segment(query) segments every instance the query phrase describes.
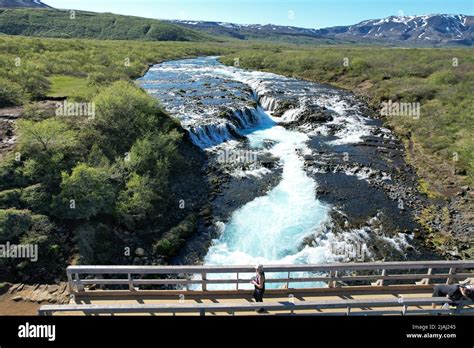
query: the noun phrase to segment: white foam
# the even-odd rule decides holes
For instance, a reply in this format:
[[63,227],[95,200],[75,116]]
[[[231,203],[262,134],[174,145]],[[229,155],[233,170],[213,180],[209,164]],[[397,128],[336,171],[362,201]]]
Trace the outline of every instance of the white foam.
[[273,172],[269,169],[264,167],[248,170],[241,170],[241,169],[233,171],[230,175],[234,177],[239,179],[251,177],[256,178],[260,178]]

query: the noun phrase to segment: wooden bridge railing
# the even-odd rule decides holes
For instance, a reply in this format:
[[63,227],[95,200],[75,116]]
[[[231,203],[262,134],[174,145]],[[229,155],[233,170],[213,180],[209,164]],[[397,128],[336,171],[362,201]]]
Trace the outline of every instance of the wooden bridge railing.
[[[280,288],[299,288],[295,284],[306,284],[306,287],[321,287],[325,284],[329,288],[341,285],[366,285],[381,286],[391,284],[414,284],[426,285],[431,282],[442,283],[450,283],[463,281],[474,276],[474,261],[424,261],[402,262],[342,263],[333,264],[265,265],[266,281],[270,288],[274,283]],[[99,287],[103,290],[110,290],[111,286],[116,290],[142,291],[141,286],[160,286],[159,289],[181,289],[201,291],[213,291],[209,286],[224,285],[231,290],[243,290],[243,284],[248,284],[254,272],[254,268],[250,266],[210,266],[69,266],[67,271],[70,293],[76,293],[91,292],[93,288]]]
[[57,313],[94,315],[113,314],[199,314],[203,317],[207,313],[223,313],[232,315],[238,312],[243,313],[249,313],[261,308],[268,311],[292,314],[319,315],[382,315],[386,314],[399,315],[456,314],[474,314],[474,307],[465,307],[461,302],[456,308],[436,309],[431,308],[431,304],[443,305],[452,302],[442,297],[440,298],[408,298],[403,300],[397,299],[383,299],[361,300],[351,299],[341,300],[290,302],[246,303],[221,303],[165,304],[159,304],[93,305],[89,304],[73,305],[44,305],[38,311],[38,315],[53,315]]

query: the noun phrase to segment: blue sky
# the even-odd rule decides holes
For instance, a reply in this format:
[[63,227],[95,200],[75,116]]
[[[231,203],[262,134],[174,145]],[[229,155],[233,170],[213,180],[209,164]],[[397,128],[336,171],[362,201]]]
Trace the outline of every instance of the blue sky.
[[373,19],[402,14],[407,15],[437,13],[460,14],[473,15],[474,0],[291,0],[146,0],[43,0],[46,4],[58,8],[84,10],[99,12],[110,12],[151,18],[166,19],[180,19],[217,21],[247,24],[271,24],[287,25],[311,28],[320,28],[332,26],[354,24],[366,19]]

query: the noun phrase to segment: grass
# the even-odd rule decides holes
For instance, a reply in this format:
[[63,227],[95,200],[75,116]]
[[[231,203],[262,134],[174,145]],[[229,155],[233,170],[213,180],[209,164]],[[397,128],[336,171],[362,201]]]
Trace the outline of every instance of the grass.
[[89,87],[87,78],[83,78],[68,76],[61,75],[57,76],[53,76],[49,78],[51,85],[50,90],[46,96],[55,98],[62,97],[78,97],[86,94]]
[[152,19],[106,13],[97,13],[81,11],[75,11],[51,9],[23,9],[0,9],[0,32],[11,35],[22,35],[58,38],[85,38],[94,39],[127,40],[170,41],[197,41],[210,40],[209,36],[175,24]]

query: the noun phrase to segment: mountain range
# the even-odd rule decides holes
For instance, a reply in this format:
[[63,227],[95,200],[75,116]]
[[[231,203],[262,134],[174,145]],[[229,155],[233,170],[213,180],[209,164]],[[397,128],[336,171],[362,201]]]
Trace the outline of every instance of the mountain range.
[[386,18],[366,20],[353,25],[315,29],[267,24],[241,24],[207,21],[173,20],[160,20],[103,13],[84,12],[78,11],[77,21],[73,22],[65,20],[65,16],[61,16],[62,10],[54,10],[39,0],[0,0],[0,33],[16,35],[110,39],[161,40],[197,41],[208,40],[212,35],[215,39],[260,40],[302,43],[343,44],[367,43],[401,46],[438,46],[453,45],[472,46],[474,42],[474,16],[463,15],[437,14],[405,16],[391,16]]
[[344,40],[351,42],[382,42],[394,44],[416,44],[437,45],[454,44],[471,46],[474,42],[474,16],[438,14],[410,16],[392,16],[382,19],[367,20],[354,25],[333,27],[321,29],[312,29],[289,26],[282,26],[269,24],[265,25],[245,25],[230,23],[203,21],[188,21],[176,20],[171,22],[196,30],[204,31],[216,35],[224,35],[239,39],[263,38],[283,36],[290,37],[301,37],[317,39]]

